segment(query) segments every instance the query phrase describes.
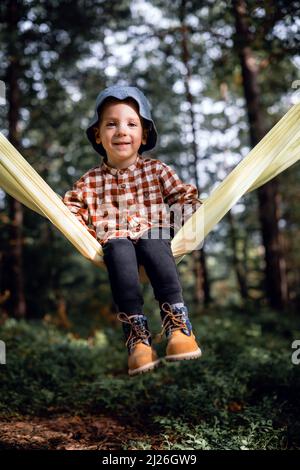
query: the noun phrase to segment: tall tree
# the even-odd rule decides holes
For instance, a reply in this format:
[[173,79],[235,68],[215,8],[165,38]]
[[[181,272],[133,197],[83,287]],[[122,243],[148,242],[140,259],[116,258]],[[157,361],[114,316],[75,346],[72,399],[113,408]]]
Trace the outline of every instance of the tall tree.
[[[8,237],[3,257],[4,291],[10,293],[6,304],[6,309],[16,317],[21,318],[25,316],[26,310],[26,305],[24,288],[23,269],[23,208],[21,203],[8,195],[7,201],[8,209]],[[7,45],[8,60],[8,64],[5,77],[5,81],[8,91],[7,95],[8,107],[8,138],[15,147],[20,149],[20,135],[18,127],[20,118],[21,98],[21,93],[19,81],[21,73],[21,56],[19,52],[19,42],[17,36],[17,30],[21,15],[17,0],[13,0],[7,3],[6,16],[6,20],[7,30],[11,32],[11,38]]]
[[[265,275],[266,291],[270,304],[273,308],[280,309],[284,308],[287,304],[288,300],[288,290],[285,259],[283,251],[282,240],[279,228],[280,206],[280,197],[278,189],[278,181],[275,179],[258,189],[259,213],[265,250]],[[233,0],[233,7],[236,23],[236,27],[235,44],[239,55],[243,80],[243,86],[247,109],[250,131],[251,146],[254,147],[263,137],[267,130],[265,124],[264,114],[260,99],[260,90],[258,77],[259,71],[253,49],[253,42],[252,35],[250,31],[250,19],[247,4],[245,0]]]

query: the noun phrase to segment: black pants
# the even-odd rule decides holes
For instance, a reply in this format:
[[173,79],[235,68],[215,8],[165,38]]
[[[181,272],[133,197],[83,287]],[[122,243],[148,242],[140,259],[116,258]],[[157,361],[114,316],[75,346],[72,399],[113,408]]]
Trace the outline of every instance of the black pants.
[[130,314],[138,314],[142,312],[144,303],[139,276],[139,265],[143,265],[151,283],[154,293],[155,299],[161,304],[165,302],[174,303],[183,302],[182,291],[176,264],[171,249],[171,240],[162,238],[153,238],[149,239],[144,236],[139,239],[134,241],[129,238],[117,238],[108,240],[103,246],[104,260],[106,266],[107,266],[113,298],[118,310]]

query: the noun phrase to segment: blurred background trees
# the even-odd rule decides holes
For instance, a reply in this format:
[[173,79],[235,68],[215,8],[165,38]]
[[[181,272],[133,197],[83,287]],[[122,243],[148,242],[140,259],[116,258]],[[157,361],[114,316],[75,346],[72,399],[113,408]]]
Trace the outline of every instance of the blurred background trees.
[[[6,85],[6,104],[0,107],[0,129],[58,194],[63,195],[82,174],[100,161],[85,137],[85,128],[92,115],[96,96],[105,86],[125,83],[141,87],[151,103],[159,134],[158,146],[149,155],[172,165],[184,181],[196,184],[201,198],[205,198],[296,101],[296,83],[300,69],[299,47],[300,1],[236,0],[230,2],[182,0],[169,1],[149,0],[110,2],[88,0],[52,2],[11,0],[0,4],[0,78]],[[186,301],[199,315],[208,305],[269,306],[280,312],[298,309],[300,301],[299,217],[299,165],[295,165],[261,188],[243,197],[208,236],[202,249],[186,257],[179,266]],[[69,327],[71,323],[85,327],[94,319],[113,319],[113,307],[107,274],[86,261],[50,223],[0,191],[0,308],[3,315],[32,318],[45,318]],[[151,311],[156,305],[150,285],[144,285],[145,309]]]

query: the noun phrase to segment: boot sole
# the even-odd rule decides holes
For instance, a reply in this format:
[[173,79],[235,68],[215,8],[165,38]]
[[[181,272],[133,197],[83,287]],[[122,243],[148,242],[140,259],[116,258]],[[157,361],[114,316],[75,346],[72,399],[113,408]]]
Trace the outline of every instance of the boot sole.
[[131,376],[133,376],[145,373],[154,369],[159,365],[160,361],[160,359],[157,360],[151,363],[145,365],[133,370],[128,370],[128,374]]
[[198,350],[188,353],[184,353],[173,355],[165,356],[165,359],[170,362],[174,361],[189,360],[196,359],[200,357],[201,357],[202,353],[199,347]]

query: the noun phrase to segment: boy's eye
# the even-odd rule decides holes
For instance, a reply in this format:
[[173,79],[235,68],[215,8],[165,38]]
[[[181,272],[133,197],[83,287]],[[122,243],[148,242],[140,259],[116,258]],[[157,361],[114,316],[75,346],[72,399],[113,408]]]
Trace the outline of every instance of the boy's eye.
[[[116,125],[116,123],[114,122],[109,122],[105,125],[108,127],[111,127]],[[136,127],[137,125],[137,124],[133,122],[129,123],[128,122],[128,126],[133,127],[131,126]]]

